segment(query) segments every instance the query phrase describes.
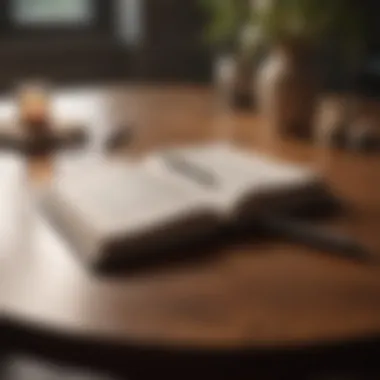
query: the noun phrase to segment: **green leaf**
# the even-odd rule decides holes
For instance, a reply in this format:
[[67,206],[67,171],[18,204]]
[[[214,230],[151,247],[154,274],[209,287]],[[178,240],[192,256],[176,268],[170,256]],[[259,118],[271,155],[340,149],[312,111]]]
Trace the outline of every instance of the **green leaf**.
[[210,21],[207,33],[208,40],[213,43],[233,43],[238,44],[242,27],[249,23],[258,28],[263,39],[266,43],[279,43],[284,40],[300,40],[311,45],[320,43],[330,36],[340,36],[342,47],[348,51],[354,51],[362,39],[363,33],[358,12],[353,3],[346,0],[268,0],[262,8],[250,8],[248,0],[200,0],[205,10],[210,15]]

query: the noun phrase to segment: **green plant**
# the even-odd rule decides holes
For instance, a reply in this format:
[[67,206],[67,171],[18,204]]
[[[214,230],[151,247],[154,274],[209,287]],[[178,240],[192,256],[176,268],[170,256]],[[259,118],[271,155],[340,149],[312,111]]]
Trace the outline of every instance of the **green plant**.
[[207,13],[209,18],[209,23],[206,32],[206,37],[209,42],[220,47],[237,48],[239,43],[239,39],[242,28],[250,22],[250,11],[249,0],[201,0],[201,4]]
[[354,50],[360,45],[362,30],[359,14],[355,6],[352,1],[344,0],[266,0],[261,7],[252,7],[251,12],[251,23],[259,29],[261,35],[266,43],[275,44],[287,42],[291,43],[297,41],[309,45],[324,43],[328,38],[333,37],[339,40],[349,50]]
[[[360,21],[360,13],[352,0],[256,0],[257,4],[263,6],[252,6],[255,1],[245,0],[200,0],[209,17],[209,22],[206,33],[207,41],[219,47],[227,47],[231,49],[238,50],[242,48],[242,35],[243,28],[249,25],[256,35],[248,46],[248,49],[254,50],[259,45],[268,45],[298,41],[310,47],[316,45],[325,43],[331,38],[338,42],[343,51],[356,56],[361,46],[363,31],[363,26]],[[243,48],[247,50],[247,43]]]

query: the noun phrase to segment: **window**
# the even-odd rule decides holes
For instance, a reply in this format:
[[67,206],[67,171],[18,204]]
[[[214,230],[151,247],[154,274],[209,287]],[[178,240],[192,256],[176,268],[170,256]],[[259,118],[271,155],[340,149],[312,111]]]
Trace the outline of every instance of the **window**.
[[4,12],[0,15],[1,29],[7,33],[14,34],[45,33],[47,32],[52,33],[56,32],[60,33],[73,32],[110,32],[111,28],[111,19],[114,0],[5,0]]
[[95,12],[94,2],[90,0],[13,0],[11,10],[11,19],[16,25],[23,26],[35,26],[46,25],[55,26],[62,25],[67,26],[80,25],[87,26],[92,24],[96,18]]

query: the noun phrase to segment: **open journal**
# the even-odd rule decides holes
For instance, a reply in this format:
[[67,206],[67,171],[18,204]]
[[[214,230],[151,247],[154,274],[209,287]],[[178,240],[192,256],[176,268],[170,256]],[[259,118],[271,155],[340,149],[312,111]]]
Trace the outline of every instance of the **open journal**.
[[290,213],[297,208],[302,207],[327,196],[328,192],[320,175],[312,169],[279,161],[226,144],[220,143],[158,152],[138,162],[102,160],[77,164],[68,162],[64,165],[58,165],[55,178],[44,193],[41,203],[42,209],[47,217],[64,236],[83,260],[91,267],[100,268],[149,253],[159,253],[166,249],[214,234],[224,228],[232,228],[257,219],[261,212]]

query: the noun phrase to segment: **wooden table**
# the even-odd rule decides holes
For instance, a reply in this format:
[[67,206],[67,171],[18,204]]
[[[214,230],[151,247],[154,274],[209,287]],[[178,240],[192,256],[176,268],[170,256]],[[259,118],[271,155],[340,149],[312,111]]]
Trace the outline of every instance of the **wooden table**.
[[[235,243],[220,249],[217,255],[184,264],[179,262],[167,267],[149,268],[117,278],[96,278],[81,267],[68,247],[47,227],[39,222],[29,249],[9,256],[4,262],[7,291],[2,293],[3,312],[7,322],[49,335],[57,334],[85,341],[94,339],[112,344],[140,347],[161,347],[165,349],[187,349],[229,351],[262,348],[294,347],[378,336],[380,332],[380,267],[357,264],[293,244],[278,241],[246,242]],[[229,138],[238,144],[297,162],[315,164],[322,170],[333,189],[349,205],[348,211],[328,223],[333,228],[352,234],[380,254],[380,157],[355,155],[313,147],[311,143],[281,140],[268,134],[260,118],[250,113],[233,113],[222,109],[215,101],[210,89],[191,87],[150,87],[117,86],[68,92],[62,95],[61,106],[71,112],[88,113],[94,124],[132,120],[138,130],[136,140],[127,154],[143,153],[172,144]],[[32,178],[49,178],[50,166],[46,160],[30,163]]]

